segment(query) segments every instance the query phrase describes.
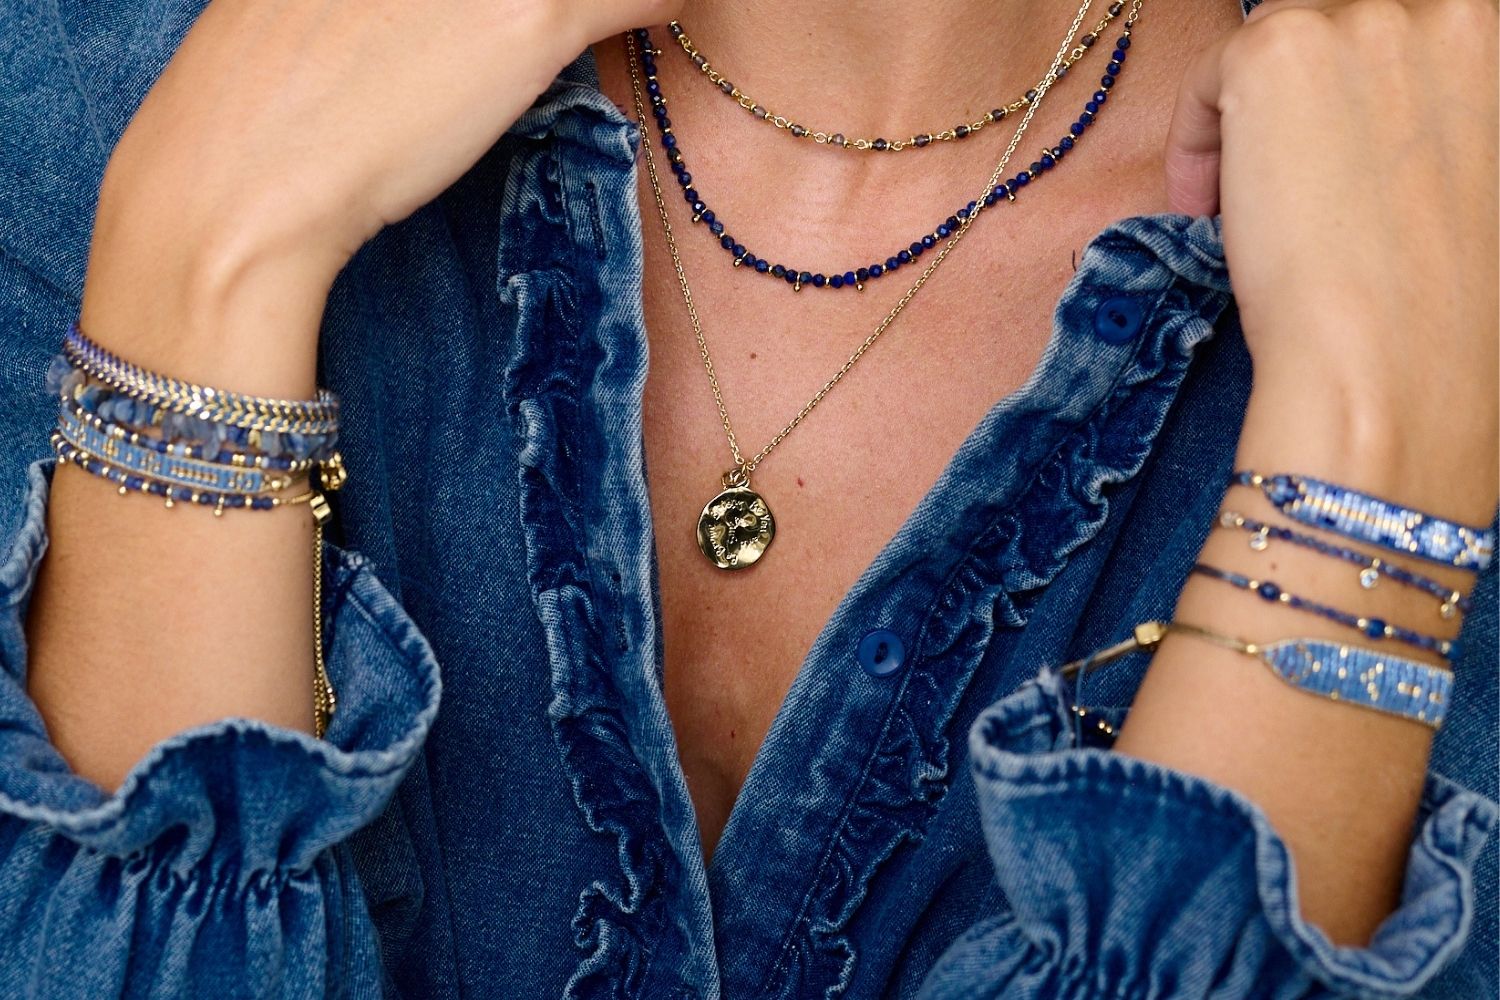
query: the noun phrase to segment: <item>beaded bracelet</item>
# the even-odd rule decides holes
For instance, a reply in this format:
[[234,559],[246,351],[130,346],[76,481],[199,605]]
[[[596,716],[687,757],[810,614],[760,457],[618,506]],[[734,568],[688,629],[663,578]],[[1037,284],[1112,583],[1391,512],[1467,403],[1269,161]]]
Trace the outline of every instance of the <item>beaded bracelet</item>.
[[1457,656],[1459,648],[1456,641],[1441,639],[1398,626],[1379,619],[1358,616],[1288,592],[1274,582],[1256,579],[1201,563],[1196,563],[1191,572],[1224,582],[1242,590],[1253,593],[1268,601],[1311,613],[1359,631],[1368,637],[1376,640],[1393,639],[1443,656],[1451,660]]
[[319,434],[250,430],[208,420],[188,414],[164,411],[143,400],[111,392],[110,388],[89,382],[86,376],[59,355],[47,373],[47,390],[61,396],[64,406],[73,403],[90,415],[120,426],[133,433],[135,442],[165,454],[181,454],[187,457],[300,472],[319,462],[330,462],[337,452],[337,432]]
[[[135,442],[124,428],[91,418],[77,410],[62,412],[54,436],[74,450],[126,474],[120,490],[152,493],[176,501],[185,491],[193,502],[212,503],[220,515],[225,507],[264,510],[279,506],[277,495],[299,482],[307,482],[307,476],[190,458],[176,454],[164,454]],[[157,491],[148,487],[153,482],[164,488]]]
[[1373,589],[1383,576],[1400,584],[1424,591],[1440,601],[1439,615],[1447,621],[1460,613],[1467,614],[1472,608],[1472,601],[1460,591],[1453,590],[1440,582],[1379,558],[1348,548],[1332,544],[1310,535],[1279,526],[1262,523],[1231,510],[1221,512],[1219,523],[1226,528],[1238,528],[1250,532],[1249,547],[1255,551],[1264,551],[1272,537],[1361,567],[1359,582],[1364,589]]
[[1059,668],[1059,673],[1068,678],[1134,652],[1155,650],[1169,632],[1209,642],[1261,661],[1280,679],[1311,694],[1421,723],[1437,730],[1443,724],[1451,695],[1453,673],[1435,666],[1333,641],[1298,637],[1263,644],[1225,635],[1189,623],[1149,621],[1136,626],[1129,639]]
[[1495,541],[1493,530],[1466,526],[1337,485],[1304,476],[1291,474],[1264,476],[1252,471],[1239,471],[1233,474],[1232,483],[1258,489],[1285,515],[1312,526],[1327,529],[1353,539],[1458,568],[1482,571],[1491,563]]
[[[337,451],[338,401],[334,394],[321,389],[316,400],[298,402],[243,396],[166,377],[125,362],[87,339],[75,323],[65,339],[63,357],[48,369],[47,390],[59,398],[59,419],[50,439],[59,459],[119,485],[121,496],[133,492],[163,497],[168,508],[179,502],[213,507],[216,516],[228,509],[266,510],[305,503],[313,514],[314,736],[324,737],[338,703],[326,668],[323,633],[323,530],[333,513],[324,493],[342,488],[348,476]],[[308,487],[298,495],[285,495],[299,481]]]
[[64,338],[63,353],[70,363],[93,379],[133,398],[143,400],[168,412],[189,414],[207,420],[247,429],[308,434],[327,434],[337,430],[339,402],[336,396],[327,390],[320,390],[315,400],[295,401],[249,396],[219,390],[153,373],[121,359],[88,338],[75,323]]

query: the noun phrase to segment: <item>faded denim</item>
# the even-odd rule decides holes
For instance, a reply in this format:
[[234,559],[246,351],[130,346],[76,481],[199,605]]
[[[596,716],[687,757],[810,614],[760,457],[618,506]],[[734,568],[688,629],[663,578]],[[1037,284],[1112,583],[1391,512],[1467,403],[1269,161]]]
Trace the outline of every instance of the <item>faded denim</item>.
[[[193,0],[3,2],[0,17],[0,734],[0,997],[229,997],[1030,998],[1494,997],[1496,990],[1496,571],[1480,580],[1448,724],[1438,737],[1401,905],[1367,949],[1338,949],[1300,920],[1287,850],[1255,806],[1222,787],[1080,742],[1055,665],[1170,611],[1221,497],[1251,380],[1215,220],[1165,216],[1124,219],[1093,240],[1057,308],[1051,342],[1033,378],[991,408],[922,502],[843,599],[808,655],[757,759],[710,866],[705,866],[662,695],[658,588],[641,440],[641,394],[646,376],[634,127],[600,94],[588,59],[571,66],[489,155],[439,199],[373,239],[343,273],[329,305],[322,348],[323,380],[345,398],[344,449],[352,472],[327,552],[329,668],[342,703],[325,743],[249,720],[226,720],[164,740],[111,796],[70,773],[25,694],[24,612],[44,549],[52,406],[41,376],[79,302],[95,191],[109,149],[200,6]],[[1089,679],[1086,702],[1124,712],[1144,667],[1123,662]],[[871,677],[855,659],[860,638],[876,627],[896,632],[907,651],[898,671]],[[1128,338],[1099,335],[1101,305],[1126,296],[1143,318]]]

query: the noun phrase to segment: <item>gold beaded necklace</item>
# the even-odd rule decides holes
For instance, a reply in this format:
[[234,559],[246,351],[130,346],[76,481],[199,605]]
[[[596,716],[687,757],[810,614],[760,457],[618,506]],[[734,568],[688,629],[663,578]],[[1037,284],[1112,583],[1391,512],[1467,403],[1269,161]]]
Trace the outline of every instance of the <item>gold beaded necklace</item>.
[[[764,106],[732,83],[712,64],[691,39],[678,21],[669,22],[668,29],[684,53],[717,88],[755,118],[793,137],[840,149],[892,152],[929,147],[937,143],[962,140],[1020,111],[1036,98],[1040,90],[1040,84],[1006,104],[997,107],[970,121],[965,121],[949,128],[913,134],[906,139],[847,137],[841,132],[811,128]],[[1115,0],[1090,32],[1077,38],[1072,50],[1056,64],[1056,77],[1061,78],[1092,48],[1125,6],[1124,0]]]
[[[784,427],[753,457],[746,461],[734,433],[671,224],[656,165],[645,106],[636,32],[625,34],[626,56],[649,180],[669,253],[734,463],[721,477],[722,489],[705,504],[696,529],[700,549],[717,568],[729,570],[747,568],[761,558],[775,537],[775,518],[763,496],[751,488],[750,477],[756,468],[812,411],[886,331],[959,243],[983,208],[982,197],[898,301],[842,365]],[[983,190],[988,193],[998,182],[1046,93],[1057,78],[1057,71],[1094,0],[1083,0],[1048,70]],[[1142,1],[1132,0],[1132,20]]]

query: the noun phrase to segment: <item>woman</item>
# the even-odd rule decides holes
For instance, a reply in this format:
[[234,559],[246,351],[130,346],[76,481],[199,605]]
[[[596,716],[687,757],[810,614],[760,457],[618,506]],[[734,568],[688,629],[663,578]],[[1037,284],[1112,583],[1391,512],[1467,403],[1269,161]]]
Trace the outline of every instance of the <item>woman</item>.
[[1249,15],[1230,2],[842,4],[506,3],[163,3],[9,7],[3,128],[6,487],[3,794],[0,994],[48,996],[1108,997],[1481,996],[1495,993],[1495,572],[1488,567],[1497,492],[1495,8],[1485,0],[1278,0]]

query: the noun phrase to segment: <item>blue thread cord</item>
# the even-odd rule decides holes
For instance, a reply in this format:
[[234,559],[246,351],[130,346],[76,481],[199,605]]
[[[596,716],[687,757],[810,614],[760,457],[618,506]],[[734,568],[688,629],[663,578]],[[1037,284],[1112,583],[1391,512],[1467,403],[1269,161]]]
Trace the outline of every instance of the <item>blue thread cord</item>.
[[1231,510],[1221,512],[1219,523],[1222,527],[1242,529],[1251,533],[1250,547],[1257,551],[1264,549],[1268,538],[1273,538],[1361,567],[1360,582],[1365,589],[1373,589],[1380,577],[1384,577],[1402,585],[1423,591],[1440,601],[1439,613],[1445,619],[1452,619],[1457,613],[1467,614],[1472,608],[1472,599],[1438,581],[1382,559],[1280,526],[1265,524]]

